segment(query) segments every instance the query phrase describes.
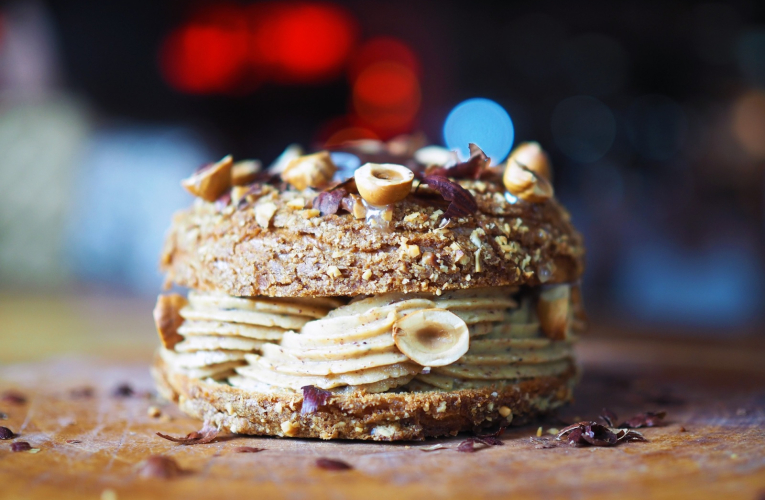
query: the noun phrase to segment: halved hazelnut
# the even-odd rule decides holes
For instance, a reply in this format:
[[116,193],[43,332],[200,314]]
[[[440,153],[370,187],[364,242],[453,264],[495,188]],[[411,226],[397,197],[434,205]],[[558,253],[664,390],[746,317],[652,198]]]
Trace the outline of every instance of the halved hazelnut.
[[548,156],[537,142],[525,142],[516,147],[511,153],[508,159],[507,163],[516,162],[539,176],[545,177],[548,181],[552,181],[552,170],[550,161]]
[[216,163],[205,166],[187,178],[181,181],[181,185],[192,194],[205,200],[210,202],[214,202],[231,187],[231,171],[233,163],[233,159],[230,154]]
[[166,295],[159,295],[153,312],[153,316],[158,334],[163,345],[167,349],[174,350],[174,346],[184,338],[176,332],[183,323],[184,319],[180,314],[180,310],[188,304],[187,299],[179,294],[170,294]]
[[395,203],[404,199],[410,192],[414,176],[411,170],[401,165],[367,163],[355,171],[354,176],[357,188],[362,198],[372,205],[383,206]]
[[261,162],[257,160],[242,160],[244,161],[239,161],[233,164],[231,172],[232,184],[235,186],[243,186],[254,182],[262,168]]
[[289,163],[281,174],[281,178],[301,191],[309,187],[319,187],[329,182],[332,178],[337,169],[336,165],[332,162],[330,155],[326,150],[318,153],[298,157],[294,159]]
[[455,165],[459,162],[459,158],[456,152],[447,149],[443,147],[433,145],[431,146],[427,146],[418,150],[414,154],[415,161],[427,166],[434,165],[443,166],[441,167]]
[[537,203],[545,201],[553,196],[553,188],[549,181],[543,176],[537,174],[514,160],[508,163],[504,173],[503,181],[506,188],[510,193],[528,202]]
[[406,315],[395,322],[393,328],[393,335],[394,341],[399,350],[414,362],[424,366],[444,366],[455,362],[466,353],[469,347],[469,331],[465,322],[460,318],[446,309],[422,309]]
[[566,338],[569,321],[570,286],[566,284],[558,284],[560,285],[545,286],[540,293],[539,299],[537,303],[537,313],[542,331],[547,337],[553,340],[562,340]]

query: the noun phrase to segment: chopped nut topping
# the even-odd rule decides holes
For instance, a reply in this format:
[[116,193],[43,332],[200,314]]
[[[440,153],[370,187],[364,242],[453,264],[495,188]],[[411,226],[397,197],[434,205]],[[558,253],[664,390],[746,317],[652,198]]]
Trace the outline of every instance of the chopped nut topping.
[[167,295],[159,295],[153,313],[156,328],[161,341],[164,347],[171,350],[184,338],[177,332],[178,328],[184,323],[184,318],[180,316],[180,310],[189,303],[187,299],[181,295],[177,294],[171,294]]
[[242,199],[249,193],[250,186],[235,185],[231,190],[231,200],[233,205],[237,206]]
[[507,163],[515,162],[538,175],[543,177],[548,181],[552,180],[552,172],[549,158],[537,142],[525,142],[516,147],[511,153],[508,159]]
[[402,200],[409,195],[414,177],[413,171],[401,165],[367,163],[355,171],[354,176],[360,196],[369,203],[376,206],[386,206]]
[[302,217],[305,219],[311,219],[315,217],[321,216],[321,212],[317,209],[306,209],[301,212]]
[[498,410],[499,413],[501,417],[507,418],[508,416],[512,415],[512,411],[509,407],[505,406],[501,406]]
[[479,248],[475,253],[475,272],[477,273],[482,272],[483,268],[482,266],[480,254],[481,252],[481,248]]
[[342,200],[342,204],[343,208],[352,214],[355,219],[365,219],[366,217],[367,210],[362,201],[362,199],[359,195],[355,194],[349,194]]
[[316,188],[328,183],[332,178],[337,169],[335,165],[332,161],[330,155],[326,150],[318,153],[298,157],[294,159],[289,163],[281,174],[282,179],[301,191],[309,187]]
[[268,228],[271,220],[275,213],[277,209],[276,205],[271,202],[265,202],[258,204],[255,208],[255,215],[257,223],[263,228]]
[[295,209],[303,209],[305,206],[306,202],[304,198],[300,197],[289,201],[285,204],[290,208]]
[[232,184],[235,186],[243,186],[254,182],[257,177],[257,174],[261,171],[262,165],[260,161],[256,160],[243,160],[237,162],[232,165],[231,176]]
[[362,275],[362,277],[364,280],[368,280],[372,277],[372,273],[371,270],[367,269],[367,271],[366,269]]
[[552,186],[546,178],[513,161],[508,163],[503,178],[505,186],[510,193],[526,201],[533,203],[538,203],[546,201],[553,196],[553,190]]
[[425,252],[422,257],[422,261],[421,259],[422,264],[428,266],[433,267],[437,265],[437,261],[435,255],[431,252]]
[[300,428],[299,424],[294,423],[290,421],[283,421],[280,426],[283,432],[286,436],[291,437],[296,436],[298,433]]
[[540,326],[544,334],[549,338],[555,340],[562,340],[566,338],[569,321],[569,316],[570,286],[566,284],[544,287],[540,295],[537,305],[537,313],[539,318]]
[[332,266],[328,266],[327,270],[327,274],[331,277],[334,278],[338,278],[342,277],[342,273],[338,267],[333,265]]
[[181,181],[181,185],[192,194],[209,202],[214,202],[231,187],[231,171],[233,163],[233,158],[228,155],[216,163],[208,165],[196,172],[186,179]]

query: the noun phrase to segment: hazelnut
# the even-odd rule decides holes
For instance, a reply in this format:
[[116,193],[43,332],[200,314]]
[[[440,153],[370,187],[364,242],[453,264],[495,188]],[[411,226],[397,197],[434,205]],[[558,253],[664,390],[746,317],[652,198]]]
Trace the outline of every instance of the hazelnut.
[[383,206],[395,203],[404,199],[410,192],[414,176],[412,171],[401,165],[367,163],[355,171],[354,175],[358,191],[362,198],[372,205]]
[[545,177],[548,181],[552,181],[552,173],[551,164],[548,156],[537,142],[525,142],[516,147],[511,153],[506,163],[516,162],[539,176]]
[[570,286],[566,284],[558,284],[560,285],[544,286],[541,292],[537,304],[537,312],[542,332],[549,338],[553,340],[562,340],[566,338],[569,320],[569,316]]
[[158,295],[156,306],[153,311],[153,316],[156,328],[163,346],[167,349],[174,350],[174,346],[184,338],[177,332],[178,328],[184,323],[184,318],[180,316],[180,310],[188,304],[187,299],[181,295],[177,294]]
[[329,182],[332,178],[337,169],[335,165],[332,161],[330,155],[326,150],[318,153],[298,157],[289,162],[281,174],[282,179],[301,191],[309,187],[319,187]]
[[361,197],[356,194],[348,194],[349,200],[347,207],[348,211],[352,213],[353,217],[356,219],[365,219],[367,210],[362,201]]
[[285,148],[285,149],[269,166],[267,170],[272,174],[278,174],[282,173],[290,162],[303,154],[303,148],[298,144],[291,144]]
[[209,202],[215,201],[231,187],[231,171],[233,163],[232,155],[228,155],[216,163],[207,165],[196,172],[189,177],[181,181],[181,185],[192,194]]
[[271,202],[259,203],[255,208],[255,212],[256,222],[263,228],[268,228],[271,220],[275,213],[277,209],[276,205]]
[[421,164],[428,166],[433,165],[437,165],[442,167],[455,165],[460,162],[456,152],[447,149],[440,146],[431,145],[420,149],[415,152],[414,155],[415,160]]
[[423,366],[444,366],[455,362],[466,353],[469,347],[469,331],[465,322],[460,318],[446,309],[422,309],[406,315],[395,322],[393,328],[393,335],[394,341],[399,350],[413,361]]
[[553,196],[553,190],[552,186],[546,178],[537,174],[515,161],[510,161],[507,166],[504,173],[503,180],[505,186],[510,193],[528,202],[537,203],[545,201]]
[[261,162],[257,160],[244,160],[234,163],[232,166],[231,174],[232,184],[235,186],[242,186],[254,182],[258,174],[262,168]]

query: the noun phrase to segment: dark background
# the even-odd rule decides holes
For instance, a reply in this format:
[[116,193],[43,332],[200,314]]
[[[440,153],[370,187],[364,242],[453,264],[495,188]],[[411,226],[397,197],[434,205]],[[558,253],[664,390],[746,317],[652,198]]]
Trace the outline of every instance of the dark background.
[[[401,1],[214,3],[198,2],[10,2],[0,6],[0,233],[0,289],[16,293],[73,293],[96,289],[104,293],[157,294],[162,279],[155,270],[162,238],[173,211],[191,202],[177,182],[201,164],[228,154],[271,162],[290,142],[317,148],[339,137],[390,137],[422,130],[433,144],[443,144],[443,124],[450,110],[466,99],[483,96],[498,103],[509,113],[515,128],[515,143],[536,139],[550,154],[554,167],[556,195],[565,203],[588,243],[586,294],[591,317],[629,325],[660,325],[663,331],[724,335],[763,331],[765,298],[763,172],[765,161],[765,4],[756,2],[470,2],[405,0]],[[383,73],[363,73],[376,62]],[[315,62],[330,53],[325,66]]]

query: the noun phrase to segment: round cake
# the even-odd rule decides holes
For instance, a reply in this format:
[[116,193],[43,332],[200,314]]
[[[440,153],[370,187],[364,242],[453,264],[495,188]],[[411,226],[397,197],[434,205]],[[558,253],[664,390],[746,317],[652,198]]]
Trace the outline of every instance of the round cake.
[[168,284],[188,288],[188,294],[160,294],[154,314],[161,343],[152,371],[161,393],[178,403],[183,412],[233,433],[330,439],[413,440],[522,423],[570,401],[577,373],[572,346],[585,324],[579,284],[583,269],[584,246],[566,211],[554,198],[548,157],[535,142],[519,145],[502,165],[494,165],[475,144],[466,162],[442,147],[421,145],[415,136],[387,142],[361,141],[309,154],[292,145],[266,170],[256,160],[234,162],[231,156],[203,167],[181,183],[197,198],[191,207],[174,215],[160,261]]

